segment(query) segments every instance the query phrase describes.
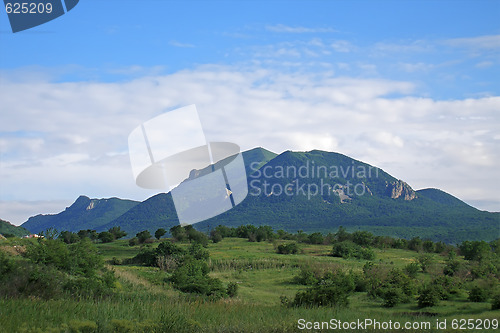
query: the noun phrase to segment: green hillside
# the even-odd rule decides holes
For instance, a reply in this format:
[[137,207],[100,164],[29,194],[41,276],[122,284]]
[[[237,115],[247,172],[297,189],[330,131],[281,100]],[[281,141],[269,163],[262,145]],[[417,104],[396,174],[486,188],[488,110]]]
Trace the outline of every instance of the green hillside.
[[21,237],[29,234],[30,232],[27,230],[25,228],[13,225],[7,221],[1,220],[0,218],[0,234],[5,235],[14,235],[18,237]]
[[[467,240],[492,240],[500,236],[500,214],[477,210],[456,198],[438,189],[426,189],[415,191],[410,185],[378,168],[338,153],[315,150],[308,152],[287,152],[277,155],[262,148],[256,148],[243,153],[249,191],[245,200],[234,208],[220,215],[196,224],[196,229],[205,230],[217,225],[237,226],[247,224],[266,225],[292,232],[297,230],[327,232],[334,231],[341,225],[350,231],[367,230],[379,235],[389,235],[408,239],[417,236],[454,244]],[[41,215],[30,218],[23,226],[34,233],[52,227],[60,230],[77,231],[81,229],[95,229],[102,231],[114,226],[120,226],[131,236],[142,230],[153,232],[159,228],[168,229],[179,224],[171,193],[161,193],[139,203],[115,198],[98,200],[81,197],[65,211],[56,215]],[[199,177],[210,171],[212,167],[191,172],[190,178]]]
[[[28,240],[0,241],[0,307],[2,311],[0,326],[6,332],[236,332],[303,332],[299,319],[312,323],[329,322],[333,319],[348,323],[368,320],[415,325],[401,332],[458,332],[461,319],[470,319],[477,330],[470,331],[497,332],[500,313],[499,255],[497,242],[468,242],[457,248],[443,244],[413,240],[408,242],[383,237],[375,238],[363,232],[349,234],[341,230],[319,241],[313,234],[298,233],[293,235],[270,233],[270,240],[254,241],[244,238],[226,237],[214,243],[208,243],[205,248],[197,243],[175,239],[175,244],[165,239],[145,245],[130,246],[127,239],[93,245],[88,240],[70,245],[54,240],[32,243]],[[192,268],[190,272],[222,291],[222,295],[203,294],[206,287],[200,279],[191,283],[191,293],[180,290],[174,279],[187,265]],[[92,271],[93,281],[68,267],[84,265],[100,255],[113,270],[107,269],[101,264],[102,271]],[[371,259],[334,256],[334,250],[342,244],[365,249],[372,255]],[[279,247],[295,243],[298,247],[297,254],[282,254]],[[309,306],[299,303],[318,292],[313,302],[334,301],[328,304]],[[22,259],[15,248],[29,244],[33,250]],[[387,329],[370,326],[352,332],[387,332]],[[447,330],[436,326],[436,321],[447,322]],[[307,330],[321,333],[335,329]],[[106,287],[102,286],[104,280],[112,282]],[[12,288],[21,282],[25,288]],[[69,285],[61,281],[80,281]],[[44,261],[37,261],[39,255],[44,255]],[[158,260],[147,262],[154,255]],[[328,297],[333,290],[336,298]],[[345,333],[351,330],[336,329]],[[57,260],[57,267],[50,260]],[[203,273],[197,267],[205,267]],[[231,287],[231,294],[225,292]],[[340,298],[346,302],[337,303]]]
[[75,232],[80,230],[95,229],[110,222],[138,204],[138,202],[130,200],[125,200],[117,198],[101,199],[91,199],[85,196],[80,196],[71,206],[66,208],[63,212],[57,214],[45,215],[39,215],[29,218],[29,220],[21,225],[33,233],[37,233],[52,228],[61,231],[71,231]]

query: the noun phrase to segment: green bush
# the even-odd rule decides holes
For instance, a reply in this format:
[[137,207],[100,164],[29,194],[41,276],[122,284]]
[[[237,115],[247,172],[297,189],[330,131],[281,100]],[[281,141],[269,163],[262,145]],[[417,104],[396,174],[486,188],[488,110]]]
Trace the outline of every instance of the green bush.
[[419,308],[430,307],[437,305],[439,302],[440,297],[440,293],[435,286],[429,285],[422,290],[418,298],[418,306]]
[[414,262],[407,264],[404,268],[404,270],[410,277],[415,278],[417,274],[420,270],[420,266],[418,263]]
[[388,288],[383,288],[381,291],[381,297],[384,301],[383,306],[386,307],[393,307],[396,305],[404,302],[406,298],[406,296],[402,290],[403,289],[399,288],[390,287]]
[[277,249],[277,253],[282,254],[297,254],[299,250],[298,244],[294,242],[292,243],[287,243],[278,245]]
[[331,255],[335,257],[341,257],[345,259],[353,258],[369,260],[373,260],[375,257],[374,251],[369,248],[364,248],[357,244],[351,241],[343,241],[334,244]]
[[500,294],[496,294],[492,299],[492,305],[491,309],[494,310],[499,310],[500,308]]
[[347,307],[349,303],[348,298],[351,292],[345,289],[340,286],[332,285],[317,285],[307,290],[303,291],[297,293],[293,301],[289,303],[289,306],[293,306],[296,307],[300,306],[309,307],[326,306],[341,307]]
[[489,292],[486,288],[482,288],[478,286],[474,286],[470,291],[469,293],[468,300],[472,302],[485,302],[488,300],[489,296]]
[[227,295],[230,297],[236,297],[238,292],[238,284],[235,282],[230,282],[227,287]]
[[209,268],[205,261],[189,258],[173,272],[171,279],[175,288],[188,293],[195,293],[210,296],[221,297],[225,295],[226,291],[223,287],[222,283],[219,279],[208,277]]

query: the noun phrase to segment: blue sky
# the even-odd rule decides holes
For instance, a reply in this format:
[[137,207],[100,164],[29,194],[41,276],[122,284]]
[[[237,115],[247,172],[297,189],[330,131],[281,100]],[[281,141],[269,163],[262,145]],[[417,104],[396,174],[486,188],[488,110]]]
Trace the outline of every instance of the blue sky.
[[114,196],[142,200],[153,194],[136,187],[131,176],[126,144],[127,135],[136,125],[169,109],[195,102],[210,138],[237,142],[244,150],[261,145],[275,151],[321,149],[340,152],[378,166],[416,188],[438,187],[481,209],[500,211],[500,205],[495,184],[499,183],[496,167],[500,161],[500,96],[500,1],[117,1],[82,0],[71,12],[44,25],[15,34],[11,33],[6,13],[0,13],[0,217],[18,224],[24,222],[30,215],[60,211],[80,194],[98,197]]

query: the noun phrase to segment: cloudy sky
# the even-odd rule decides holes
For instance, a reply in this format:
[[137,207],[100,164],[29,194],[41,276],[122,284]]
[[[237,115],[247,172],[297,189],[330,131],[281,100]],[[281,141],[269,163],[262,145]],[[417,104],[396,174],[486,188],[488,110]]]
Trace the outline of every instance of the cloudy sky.
[[196,104],[208,139],[235,142],[244,150],[260,146],[276,152],[319,149],[339,152],[379,167],[417,189],[430,187],[439,188],[482,210],[500,211],[499,185],[500,141],[500,1],[219,1],[85,0],[64,16],[36,28],[12,34],[5,10],[0,13],[0,217],[20,225],[31,215],[60,212],[81,194],[96,198],[115,197],[143,200],[156,193],[135,186],[128,155],[127,139],[130,132],[141,123],[166,111],[189,104]]

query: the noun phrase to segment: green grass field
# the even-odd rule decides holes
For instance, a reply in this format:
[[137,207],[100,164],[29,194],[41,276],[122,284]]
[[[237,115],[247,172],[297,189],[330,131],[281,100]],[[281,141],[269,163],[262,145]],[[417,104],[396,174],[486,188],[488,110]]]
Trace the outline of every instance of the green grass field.
[[[468,301],[466,293],[460,293],[434,307],[419,309],[415,301],[390,308],[382,307],[380,301],[369,298],[365,292],[357,292],[349,297],[350,304],[348,308],[289,308],[281,305],[280,296],[292,297],[306,286],[295,284],[293,280],[303,266],[319,267],[326,270],[335,269],[361,272],[366,260],[346,259],[330,257],[331,245],[302,245],[300,253],[295,255],[277,255],[272,242],[250,242],[245,239],[227,238],[216,244],[209,243],[211,276],[220,278],[224,283],[236,282],[239,288],[237,297],[210,301],[177,291],[165,280],[170,274],[156,268],[133,265],[123,265],[111,266],[118,278],[117,289],[114,295],[101,299],[66,299],[44,300],[35,298],[11,299],[0,299],[0,332],[269,332],[336,331],[331,329],[317,330],[299,329],[299,320],[306,322],[326,322],[336,319],[346,322],[370,319],[381,322],[406,323],[423,326],[430,322],[431,328],[406,329],[397,330],[403,332],[463,332],[452,327],[453,320],[470,319],[488,321],[500,318],[500,310],[491,311],[491,302],[473,303]],[[419,253],[413,251],[390,249],[383,250],[375,249],[376,258],[373,262],[400,268],[415,260]],[[96,244],[105,260],[131,258],[139,252],[140,246],[129,247],[127,240],[119,240],[112,243]],[[417,280],[429,280],[433,270],[442,269],[445,257],[433,253],[434,263],[429,273],[418,273]],[[337,331],[368,332],[390,332],[391,330],[366,327],[349,330],[338,329]],[[447,323],[447,329],[436,329],[436,321],[443,322]],[[11,245],[5,241],[0,246],[6,248]]]

